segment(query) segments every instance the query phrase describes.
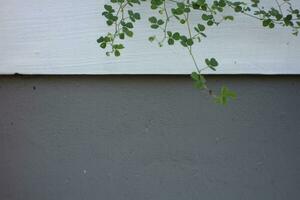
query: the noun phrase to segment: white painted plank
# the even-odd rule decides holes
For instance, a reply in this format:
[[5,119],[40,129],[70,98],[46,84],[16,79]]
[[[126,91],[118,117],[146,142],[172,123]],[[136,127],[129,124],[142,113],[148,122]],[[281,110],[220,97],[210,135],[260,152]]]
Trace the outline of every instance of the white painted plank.
[[[92,0],[88,1],[76,0],[0,0],[0,36],[1,40],[0,51],[0,74],[12,74],[16,73],[27,74],[188,74],[194,71],[193,63],[186,51],[179,47],[166,47],[160,48],[146,40],[153,32],[144,21],[137,23],[135,37],[126,43],[126,48],[120,58],[108,57],[95,41],[101,33],[105,33],[109,30],[106,26],[101,14],[102,6],[108,0]],[[295,37],[286,29],[267,30],[262,28],[258,21],[244,16],[239,16],[235,22],[223,24],[220,28],[213,28],[207,32],[209,38],[195,48],[197,58],[201,61],[208,57],[216,57],[221,65],[216,73],[221,74],[300,74],[300,37]],[[140,12],[148,16],[149,12],[143,11],[144,7],[140,7]],[[293,0],[295,5],[300,8],[300,1]],[[271,0],[265,2],[274,5]],[[148,18],[144,16],[144,20]]]

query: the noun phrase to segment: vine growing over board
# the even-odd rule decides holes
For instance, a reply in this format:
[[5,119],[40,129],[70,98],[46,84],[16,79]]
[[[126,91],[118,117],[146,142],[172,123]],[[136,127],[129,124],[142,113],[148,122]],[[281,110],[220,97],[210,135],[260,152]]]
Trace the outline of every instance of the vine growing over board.
[[[161,36],[149,36],[148,40],[151,42],[157,42],[161,48],[164,44],[173,45],[178,42],[182,47],[186,49],[192,60],[195,66],[195,72],[192,72],[191,77],[197,88],[208,92],[208,94],[214,98],[217,103],[226,104],[229,99],[236,99],[236,93],[223,86],[219,94],[215,94],[207,85],[206,79],[203,75],[203,71],[209,69],[215,71],[219,65],[217,59],[213,57],[204,59],[206,66],[200,66],[193,52],[193,47],[196,43],[200,43],[203,39],[207,37],[206,33],[207,27],[217,26],[226,21],[234,21],[234,15],[223,14],[225,9],[229,9],[233,12],[259,20],[263,27],[272,29],[276,26],[281,26],[291,29],[293,35],[297,36],[300,29],[300,14],[299,10],[294,8],[290,0],[274,0],[274,6],[270,8],[265,8],[262,4],[260,0],[249,0],[246,2],[241,1],[221,0],[148,0],[110,0],[110,3],[104,5],[104,10],[102,14],[106,19],[107,25],[113,27],[112,31],[100,37],[97,41],[102,49],[108,49],[106,53],[107,56],[113,55],[119,57],[124,46],[121,41],[127,38],[133,37],[134,23],[141,19],[141,14],[134,9],[138,5],[144,3],[149,5],[151,10],[155,11],[156,14],[148,18],[150,28],[161,31]],[[171,21],[177,22],[179,26],[183,26],[187,29],[185,34],[178,31],[170,31],[169,26]],[[199,14],[199,20],[192,22],[189,17],[194,14]]]

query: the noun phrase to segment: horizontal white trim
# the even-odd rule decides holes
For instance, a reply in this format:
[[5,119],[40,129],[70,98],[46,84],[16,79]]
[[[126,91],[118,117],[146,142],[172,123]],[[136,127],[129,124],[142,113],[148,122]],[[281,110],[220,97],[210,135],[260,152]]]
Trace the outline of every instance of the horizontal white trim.
[[[101,15],[101,11],[106,0],[92,0],[88,1],[78,0],[63,0],[59,1],[49,0],[0,0],[0,74],[12,74],[16,73],[25,74],[189,74],[195,70],[193,63],[187,52],[179,46],[172,47],[166,46],[160,48],[148,42],[147,37],[157,32],[149,29],[149,24],[145,23],[151,11],[143,11],[144,7],[139,8],[144,20],[136,24],[135,37],[126,42],[121,58],[107,57],[104,51],[98,47],[96,40],[101,33],[106,33],[110,28],[106,27],[104,19]],[[216,28],[212,28],[207,32],[208,38],[195,48],[195,54],[201,64],[206,57],[216,57],[220,64],[217,72],[208,71],[205,73],[228,74],[300,74],[300,37],[292,36],[289,30],[280,28],[269,30],[262,28],[259,21],[243,16],[237,16],[235,22],[228,22]],[[300,1],[292,1],[296,6],[300,7]],[[274,5],[273,1],[265,0],[270,4]]]

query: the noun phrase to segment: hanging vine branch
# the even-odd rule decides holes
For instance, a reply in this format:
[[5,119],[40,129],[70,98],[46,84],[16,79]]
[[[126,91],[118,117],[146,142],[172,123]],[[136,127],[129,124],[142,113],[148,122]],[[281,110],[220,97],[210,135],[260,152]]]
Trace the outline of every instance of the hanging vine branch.
[[[298,36],[300,28],[300,14],[299,10],[294,8],[290,0],[274,0],[274,6],[268,9],[264,8],[260,0],[252,0],[247,3],[240,1],[218,0],[213,1],[201,0],[149,0],[150,9],[159,13],[148,18],[149,24],[152,29],[156,29],[162,32],[162,36],[151,36],[147,39],[151,42],[157,42],[160,47],[165,44],[172,45],[178,43],[185,48],[193,61],[196,71],[191,74],[191,77],[195,83],[195,86],[199,89],[207,91],[218,103],[226,104],[229,99],[235,99],[237,95],[226,87],[222,87],[220,94],[216,94],[208,88],[205,77],[202,75],[203,71],[209,69],[215,71],[220,63],[214,58],[205,58],[205,66],[201,67],[198,63],[196,58],[193,53],[193,47],[196,43],[200,43],[206,36],[205,32],[208,27],[217,26],[226,21],[234,21],[234,15],[224,15],[224,9],[230,9],[234,12],[258,20],[266,28],[272,29],[278,26],[289,28],[294,36]],[[134,33],[133,31],[135,22],[141,19],[141,14],[133,9],[138,5],[142,3],[146,3],[146,0],[110,0],[110,4],[105,4],[102,15],[106,18],[107,25],[113,27],[113,31],[105,35],[100,37],[97,41],[102,49],[108,49],[106,55],[120,56],[124,45],[120,42],[125,39],[133,37]],[[186,33],[181,33],[178,31],[173,31],[169,30],[169,24],[171,20],[177,22],[179,26],[186,26]],[[191,14],[196,14],[201,16],[200,20],[195,22],[190,20]]]

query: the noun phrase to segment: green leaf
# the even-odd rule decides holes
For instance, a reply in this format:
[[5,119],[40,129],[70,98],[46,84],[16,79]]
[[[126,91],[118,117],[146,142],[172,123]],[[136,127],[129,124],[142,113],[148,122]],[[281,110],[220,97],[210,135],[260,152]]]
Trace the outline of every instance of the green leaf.
[[153,16],[149,18],[149,21],[152,23],[157,23],[157,21],[156,17]]
[[153,29],[158,29],[159,27],[160,26],[156,24],[152,24],[150,27]]
[[105,47],[106,49],[106,43],[104,42],[100,44],[100,47],[104,49]]
[[175,32],[172,37],[173,37],[174,40],[179,40],[180,38],[180,34],[177,32]]
[[119,36],[120,39],[124,39],[125,38],[125,34],[124,33],[120,33]]
[[218,63],[216,59],[215,58],[211,58],[210,62],[211,66],[215,67],[218,66]]
[[233,21],[234,19],[234,17],[232,16],[224,16],[223,19],[225,20],[229,20]]
[[115,49],[114,54],[116,57],[120,56],[120,51],[116,50]]
[[140,20],[141,18],[141,17],[139,13],[134,13],[134,15],[133,15],[135,19]]
[[206,81],[203,75],[196,73],[198,72],[193,72],[191,75],[192,80],[194,80],[194,84],[196,88],[200,89],[204,89],[206,86]]
[[200,32],[203,32],[205,30],[205,26],[201,24],[198,24],[197,26]]
[[164,23],[164,21],[160,19],[157,21],[158,26],[159,25],[163,25]]
[[227,87],[223,86],[221,89],[220,95],[216,97],[215,98],[216,102],[223,105],[226,105],[229,99],[235,100],[237,96],[236,97],[236,93],[228,89]]
[[128,37],[132,37],[133,36],[133,32],[128,29],[129,28],[124,27],[122,29],[123,31]]
[[155,36],[151,36],[147,39],[151,42],[153,42],[154,41],[156,37]]
[[171,38],[168,39],[168,44],[170,45],[174,45],[174,40]]
[[187,39],[186,43],[188,44],[186,45],[192,46],[194,44],[193,39],[189,38],[190,39]]

